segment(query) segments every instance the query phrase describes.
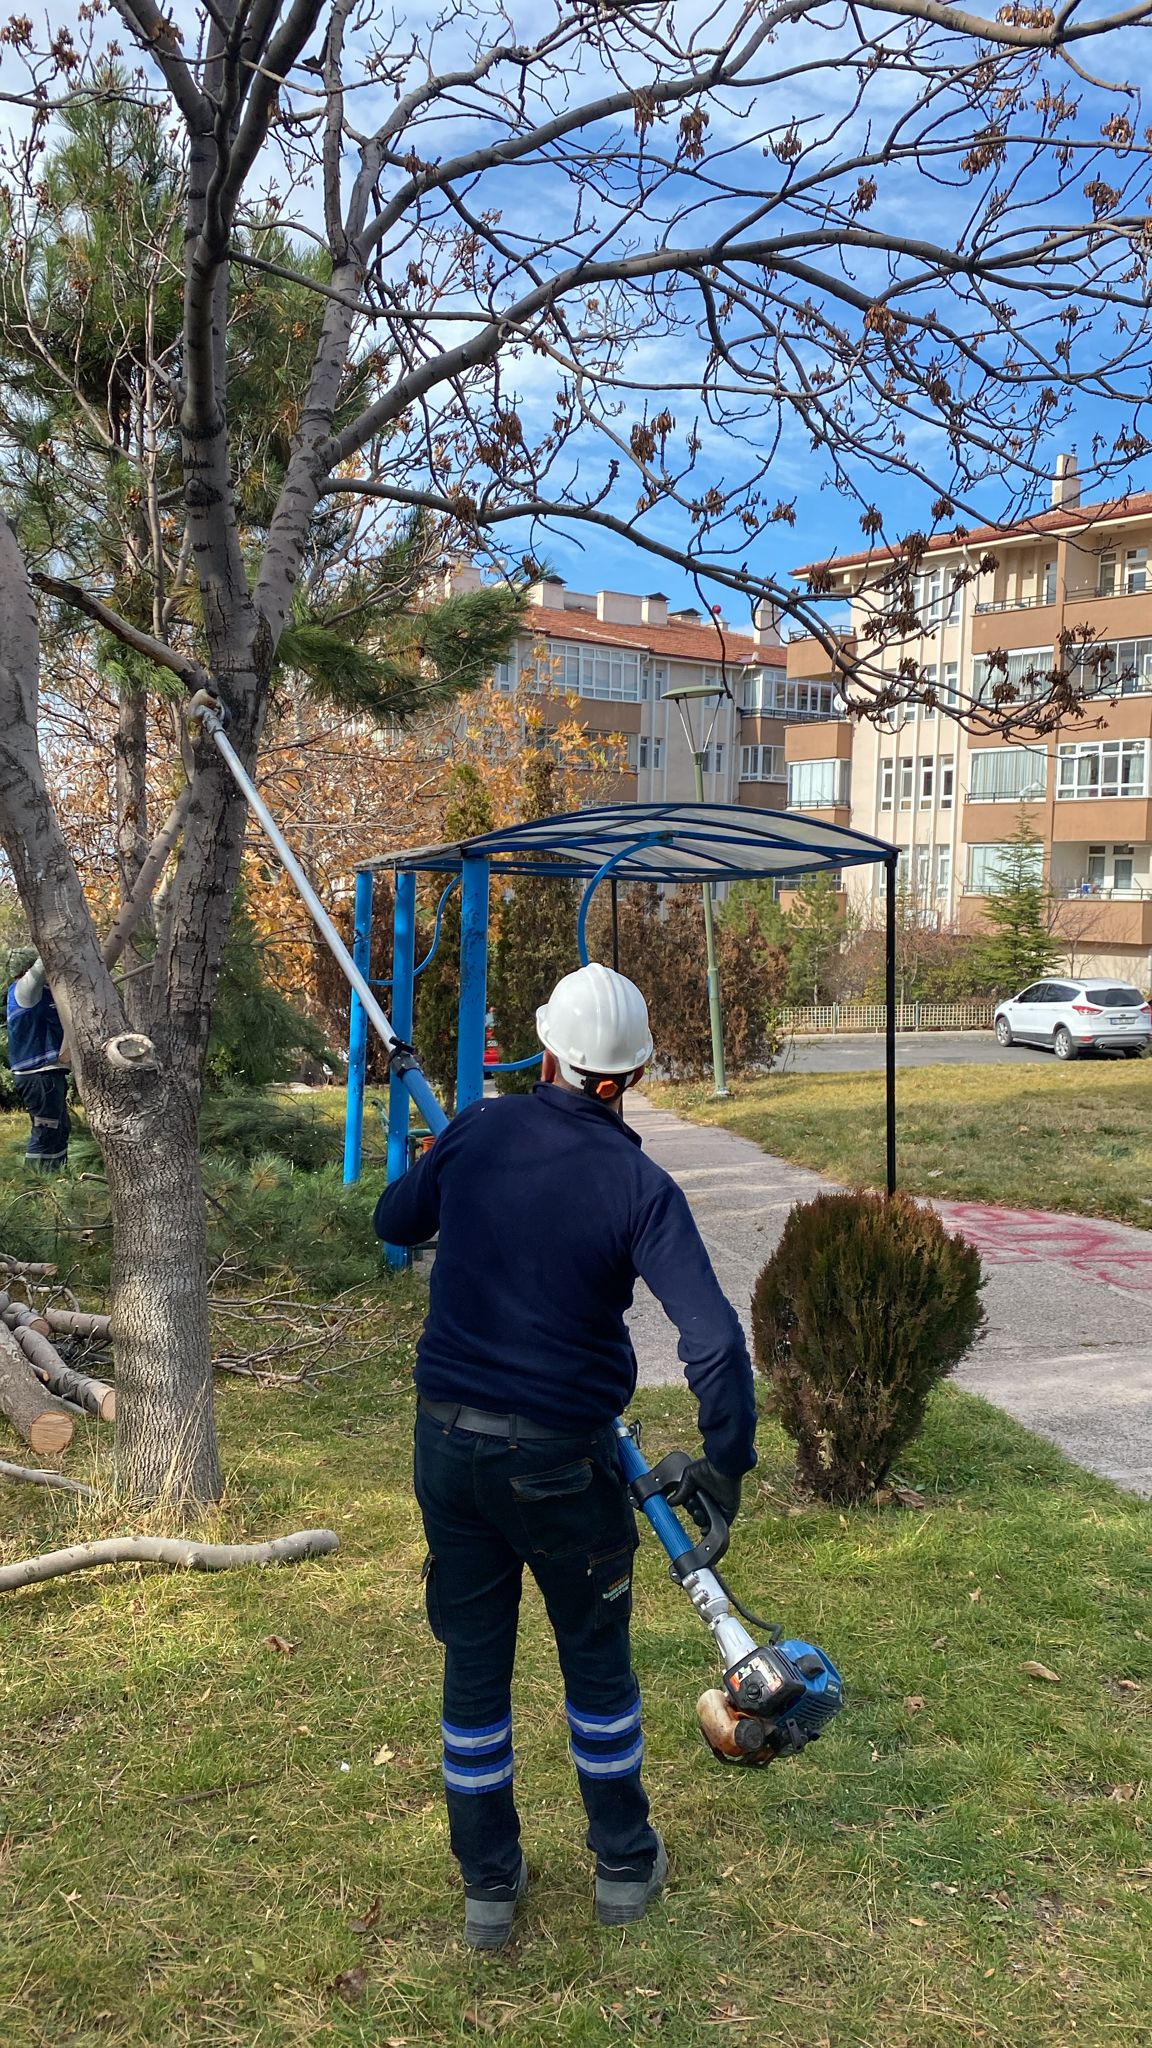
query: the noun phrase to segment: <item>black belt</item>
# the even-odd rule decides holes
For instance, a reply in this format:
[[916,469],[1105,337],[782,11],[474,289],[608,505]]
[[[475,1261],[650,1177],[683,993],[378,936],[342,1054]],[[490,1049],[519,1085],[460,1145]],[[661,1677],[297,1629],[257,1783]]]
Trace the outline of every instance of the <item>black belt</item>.
[[519,1440],[570,1440],[595,1435],[595,1431],[581,1429],[557,1430],[517,1415],[497,1414],[449,1402],[432,1401],[421,1395],[419,1399],[419,1408],[447,1429],[456,1428],[470,1432],[509,1440],[514,1445]]

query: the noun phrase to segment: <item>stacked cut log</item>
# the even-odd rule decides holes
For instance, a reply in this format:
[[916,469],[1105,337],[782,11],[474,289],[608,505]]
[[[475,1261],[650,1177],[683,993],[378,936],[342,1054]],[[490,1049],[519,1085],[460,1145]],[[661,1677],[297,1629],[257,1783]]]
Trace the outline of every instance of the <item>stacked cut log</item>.
[[52,1277],[55,1268],[28,1265],[0,1253],[0,1409],[31,1448],[48,1454],[66,1449],[74,1433],[74,1412],[85,1412],[106,1421],[115,1420],[115,1389],[66,1363],[52,1339],[63,1336],[85,1340],[109,1340],[110,1319],[76,1310],[49,1308],[41,1313],[11,1298],[8,1289],[17,1278]]
[[[115,1389],[107,1383],[74,1370],[63,1361],[52,1342],[53,1326],[50,1320],[19,1304],[9,1304],[0,1311],[3,1322],[15,1337],[37,1377],[55,1394],[102,1420],[114,1421],[116,1408]],[[91,1323],[108,1320],[60,1312],[72,1321]]]
[[26,1443],[39,1454],[59,1453],[67,1447],[73,1437],[75,1424],[71,1410],[41,1382],[12,1331],[0,1321],[0,1408]]

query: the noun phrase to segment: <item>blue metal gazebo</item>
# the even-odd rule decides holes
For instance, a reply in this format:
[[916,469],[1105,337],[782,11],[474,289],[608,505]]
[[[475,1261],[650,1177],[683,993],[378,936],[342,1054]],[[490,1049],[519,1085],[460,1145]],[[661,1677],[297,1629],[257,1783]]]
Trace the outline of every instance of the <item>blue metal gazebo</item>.
[[[586,881],[578,922],[579,955],[586,961],[585,922],[592,895],[600,882],[714,883],[751,879],[788,879],[865,864],[886,864],[887,949],[887,1177],[890,1191],[895,1185],[895,907],[898,849],[873,837],[806,816],[730,805],[667,803],[603,806],[519,824],[463,840],[385,854],[356,871],[354,961],[366,978],[371,973],[374,874],[390,870],[395,880],[392,968],[388,978],[392,1025],[401,1040],[411,1040],[415,979],[435,950],[444,903],[455,886],[462,891],[456,1109],[480,1098],[484,1088],[489,898],[492,877],[538,874]],[[360,1175],[367,1048],[367,1016],[354,990],[351,1005],[344,1178],[347,1183]],[[411,1099],[406,1074],[394,1071],[389,1086],[388,1179],[407,1169]],[[423,872],[448,877],[439,902],[432,948],[419,969],[415,960],[417,876]]]

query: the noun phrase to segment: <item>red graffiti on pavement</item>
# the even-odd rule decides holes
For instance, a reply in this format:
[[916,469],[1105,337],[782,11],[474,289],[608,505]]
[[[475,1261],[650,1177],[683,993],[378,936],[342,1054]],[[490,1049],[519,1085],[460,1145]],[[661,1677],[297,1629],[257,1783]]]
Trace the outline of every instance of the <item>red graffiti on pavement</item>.
[[1129,1292],[1152,1292],[1152,1233],[1097,1219],[1028,1210],[1004,1209],[982,1204],[940,1202],[933,1204],[945,1223],[974,1243],[987,1263],[995,1265],[1044,1260],[1066,1266],[1085,1278]]

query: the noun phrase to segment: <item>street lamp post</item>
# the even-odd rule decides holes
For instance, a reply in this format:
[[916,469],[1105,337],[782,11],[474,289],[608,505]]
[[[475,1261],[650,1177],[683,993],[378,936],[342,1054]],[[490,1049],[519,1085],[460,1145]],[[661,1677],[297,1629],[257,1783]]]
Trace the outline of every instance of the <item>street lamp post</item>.
[[[698,801],[704,801],[704,766],[715,728],[720,706],[727,692],[710,684],[692,684],[664,692],[662,701],[675,703],[694,762],[695,792]],[[705,881],[702,886],[707,967],[707,982],[715,1097],[720,1100],[728,1097],[725,1072],[721,996],[716,953],[711,882]],[[698,704],[700,712],[698,738],[692,727],[693,708]]]

